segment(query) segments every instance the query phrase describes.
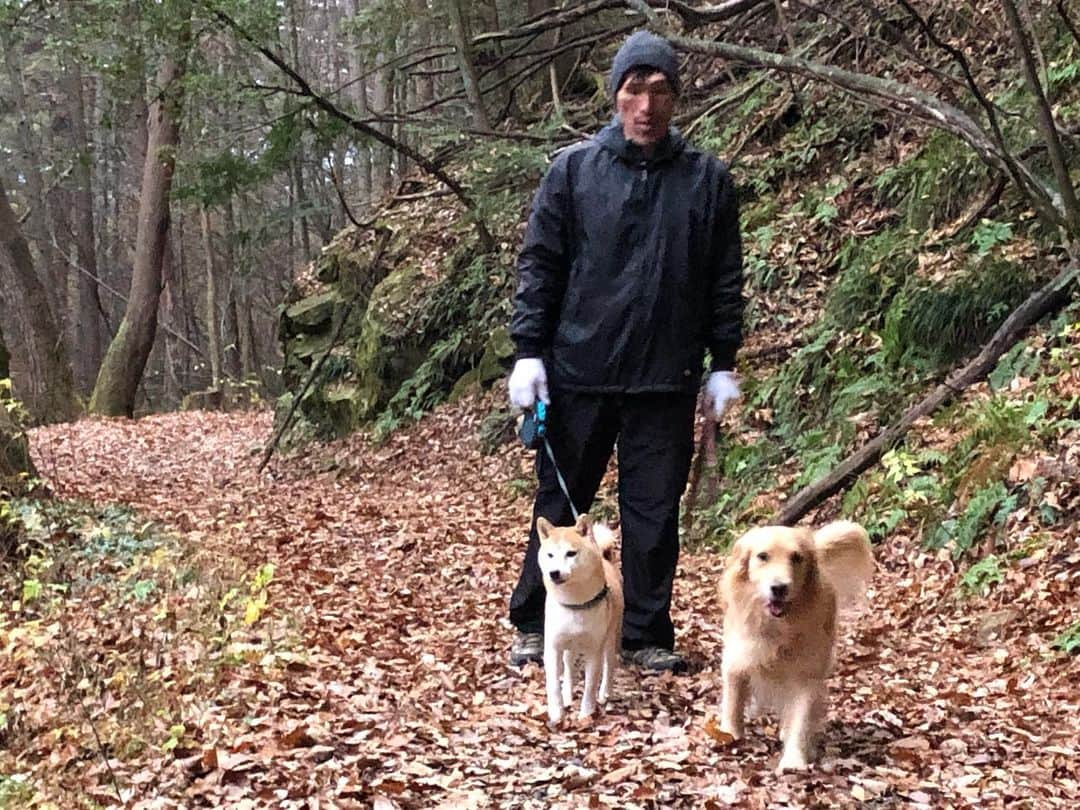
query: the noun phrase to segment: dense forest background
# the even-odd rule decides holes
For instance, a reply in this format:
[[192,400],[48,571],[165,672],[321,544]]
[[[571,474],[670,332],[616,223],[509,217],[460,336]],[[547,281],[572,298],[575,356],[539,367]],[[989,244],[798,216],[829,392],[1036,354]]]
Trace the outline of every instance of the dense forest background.
[[[722,547],[749,524],[847,516],[862,522],[881,546],[908,617],[928,598],[976,637],[1013,638],[1008,659],[1055,682],[1061,657],[1080,649],[1080,616],[1068,596],[1076,581],[1080,484],[1080,309],[1076,302],[1080,224],[1080,10],[1064,0],[843,0],[821,4],[796,0],[274,0],[0,0],[0,539],[16,598],[9,620],[22,629],[59,609],[75,569],[54,548],[84,533],[82,519],[42,519],[21,495],[60,483],[62,493],[98,498],[108,491],[211,545],[215,533],[253,549],[215,514],[205,532],[171,510],[137,463],[123,460],[174,432],[177,456],[220,447],[230,465],[262,468],[277,450],[276,481],[310,468],[359,476],[348,457],[363,458],[409,493],[423,474],[389,462],[418,452],[447,465],[466,446],[487,455],[445,475],[471,480],[481,465],[496,464],[510,497],[522,500],[529,486],[502,385],[513,352],[507,335],[516,257],[531,196],[552,156],[609,121],[613,105],[605,84],[611,56],[627,33],[645,26],[670,38],[680,55],[684,90],[674,122],[692,142],[728,162],[739,187],[748,302],[742,402],[719,427],[699,422],[699,448],[683,515],[687,546]],[[249,558],[250,572],[235,579],[258,628],[273,570]],[[336,483],[301,498],[309,508],[295,532],[323,524]],[[144,548],[133,518],[108,515],[105,530]],[[0,739],[18,727],[10,693],[0,692]],[[504,509],[490,536],[510,535],[521,505]],[[447,490],[384,497],[426,504],[454,496]],[[185,750],[192,741],[168,725],[153,732]],[[245,523],[280,539],[281,526],[260,516]],[[187,468],[174,476],[194,493],[206,483]],[[612,516],[615,493],[606,485],[595,511]],[[1058,771],[1060,793],[1017,793],[1039,801],[1076,787]],[[221,422],[209,411],[242,411],[254,421]],[[388,513],[365,502],[348,506],[361,517]],[[234,469],[215,472],[214,486],[241,480]],[[97,775],[105,793],[122,792],[104,769]],[[82,416],[143,417],[131,425]],[[93,743],[77,754],[92,759],[106,748]],[[192,422],[160,415],[190,410]],[[7,528],[18,514],[30,529]]]

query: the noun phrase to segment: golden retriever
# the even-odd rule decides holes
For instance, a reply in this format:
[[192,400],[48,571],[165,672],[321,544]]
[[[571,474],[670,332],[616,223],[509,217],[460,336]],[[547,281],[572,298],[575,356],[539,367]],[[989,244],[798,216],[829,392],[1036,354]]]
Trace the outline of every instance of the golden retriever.
[[754,528],[742,536],[730,550],[721,584],[725,608],[723,644],[721,730],[740,740],[744,733],[744,713],[751,696],[759,707],[775,709],[779,716],[783,749],[777,771],[806,769],[812,744],[824,720],[827,698],[826,681],[832,670],[838,608],[862,597],[875,565],[866,530],[853,522],[836,521],[817,530],[776,526]]

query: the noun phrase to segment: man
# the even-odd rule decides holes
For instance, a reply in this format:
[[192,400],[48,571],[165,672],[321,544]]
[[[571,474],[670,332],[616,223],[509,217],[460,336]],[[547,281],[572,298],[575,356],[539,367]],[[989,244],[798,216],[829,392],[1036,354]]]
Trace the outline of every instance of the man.
[[[675,651],[670,606],[678,552],[678,510],[692,458],[694,411],[706,348],[713,364],[704,389],[708,414],[716,420],[740,391],[733,371],[743,312],[741,254],[735,188],[722,162],[693,148],[670,125],[679,89],[678,62],[670,43],[646,31],[629,36],[614,58],[610,78],[617,116],[591,140],[565,150],[552,163],[535,198],[518,264],[519,281],[511,327],[517,358],[508,383],[512,405],[529,410],[541,399],[548,407],[548,440],[574,506],[588,511],[617,441],[622,559],[626,605],[623,629],[623,659],[651,670],[686,671],[685,659]],[[544,588],[537,562],[537,518],[543,516],[557,526],[573,523],[573,511],[545,450],[537,452],[538,483],[530,537],[521,574],[510,600],[510,619],[517,629],[510,656],[514,666],[543,659]]]

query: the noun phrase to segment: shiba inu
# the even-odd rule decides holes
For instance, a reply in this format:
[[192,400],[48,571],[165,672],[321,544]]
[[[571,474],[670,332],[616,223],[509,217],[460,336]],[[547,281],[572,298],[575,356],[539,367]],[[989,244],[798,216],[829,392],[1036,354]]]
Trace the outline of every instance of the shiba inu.
[[744,734],[743,714],[751,696],[759,706],[773,708],[778,711],[783,748],[778,771],[806,769],[813,740],[825,717],[827,697],[826,682],[832,670],[838,608],[859,600],[875,567],[866,531],[854,522],[838,521],[817,529],[769,526],[752,529],[737,540],[728,557],[721,585],[725,606],[723,644],[721,730],[738,740]]
[[561,721],[565,707],[571,703],[575,668],[579,662],[584,672],[584,686],[579,712],[581,718],[592,716],[598,703],[603,704],[608,699],[618,655],[624,606],[621,575],[614,562],[614,533],[604,524],[594,524],[587,515],[582,515],[573,527],[555,527],[543,517],[538,518],[537,527],[540,543],[538,559],[546,589],[544,659],[549,720],[553,725]]

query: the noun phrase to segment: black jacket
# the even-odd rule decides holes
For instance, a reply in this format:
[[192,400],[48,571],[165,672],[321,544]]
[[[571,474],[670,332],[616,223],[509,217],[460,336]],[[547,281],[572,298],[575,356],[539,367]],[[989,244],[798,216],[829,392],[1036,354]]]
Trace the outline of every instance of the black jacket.
[[570,147],[557,156],[536,193],[518,265],[519,281],[510,331],[519,357],[544,357],[551,386],[575,390],[627,393],[694,389],[699,384],[704,348],[711,349],[714,369],[731,369],[742,338],[742,261],[735,190],[729,172],[719,160],[692,147],[673,129],[648,160],[636,145],[626,141],[617,118],[589,141]]

